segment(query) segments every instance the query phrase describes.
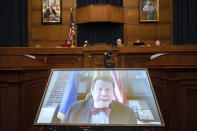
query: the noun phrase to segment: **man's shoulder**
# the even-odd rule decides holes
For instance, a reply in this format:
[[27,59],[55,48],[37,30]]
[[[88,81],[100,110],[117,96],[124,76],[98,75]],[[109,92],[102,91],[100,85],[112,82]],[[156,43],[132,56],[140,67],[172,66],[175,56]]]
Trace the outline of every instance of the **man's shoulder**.
[[132,112],[132,109],[127,105],[119,102],[113,101],[113,105],[116,109],[118,107],[120,109],[127,110],[131,110]]
[[72,107],[73,108],[84,106],[88,104],[89,103],[91,103],[91,100],[80,100],[75,102],[71,105]]
[[73,107],[81,105],[85,103],[85,101],[84,100],[80,100],[75,102],[71,105]]

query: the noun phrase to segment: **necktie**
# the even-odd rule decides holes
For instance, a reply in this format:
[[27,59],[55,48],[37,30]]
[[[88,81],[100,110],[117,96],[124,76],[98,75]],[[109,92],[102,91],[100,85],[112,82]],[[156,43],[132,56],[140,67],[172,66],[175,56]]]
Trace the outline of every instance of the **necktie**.
[[98,113],[100,111],[101,111],[105,112],[107,116],[109,116],[111,112],[111,108],[98,108],[92,107],[91,110],[92,114],[94,114],[94,115]]

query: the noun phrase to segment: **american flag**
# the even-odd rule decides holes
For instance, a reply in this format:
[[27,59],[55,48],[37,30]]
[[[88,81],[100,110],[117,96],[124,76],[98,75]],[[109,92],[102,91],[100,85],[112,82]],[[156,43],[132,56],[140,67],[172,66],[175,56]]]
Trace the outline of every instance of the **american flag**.
[[73,16],[71,12],[70,21],[70,25],[69,38],[70,42],[73,43],[74,39],[73,40],[74,37],[72,36],[75,36],[75,27],[73,19]]

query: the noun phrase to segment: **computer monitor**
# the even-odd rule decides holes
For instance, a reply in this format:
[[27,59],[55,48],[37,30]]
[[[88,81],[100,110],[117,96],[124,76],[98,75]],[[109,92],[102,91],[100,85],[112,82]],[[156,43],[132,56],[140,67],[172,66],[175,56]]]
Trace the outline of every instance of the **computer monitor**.
[[156,97],[151,82],[147,69],[53,69],[51,72],[37,115],[35,119],[34,125],[56,125],[89,126],[138,126],[151,127],[155,126],[157,127],[164,126],[163,120]]

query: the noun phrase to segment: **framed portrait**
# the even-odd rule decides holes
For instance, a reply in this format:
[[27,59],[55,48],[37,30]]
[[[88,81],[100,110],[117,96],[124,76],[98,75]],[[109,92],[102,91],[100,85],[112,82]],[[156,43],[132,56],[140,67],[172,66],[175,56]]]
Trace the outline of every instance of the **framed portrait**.
[[42,16],[41,21],[42,19],[42,24],[61,24],[62,22],[62,8],[61,10],[62,6],[61,7],[62,3],[62,0],[42,0],[41,5],[42,9],[41,7],[42,12],[41,10],[42,13],[41,18]]
[[140,0],[140,5],[139,3],[140,7],[139,7],[140,9],[140,22],[158,22],[159,20],[159,0]]

